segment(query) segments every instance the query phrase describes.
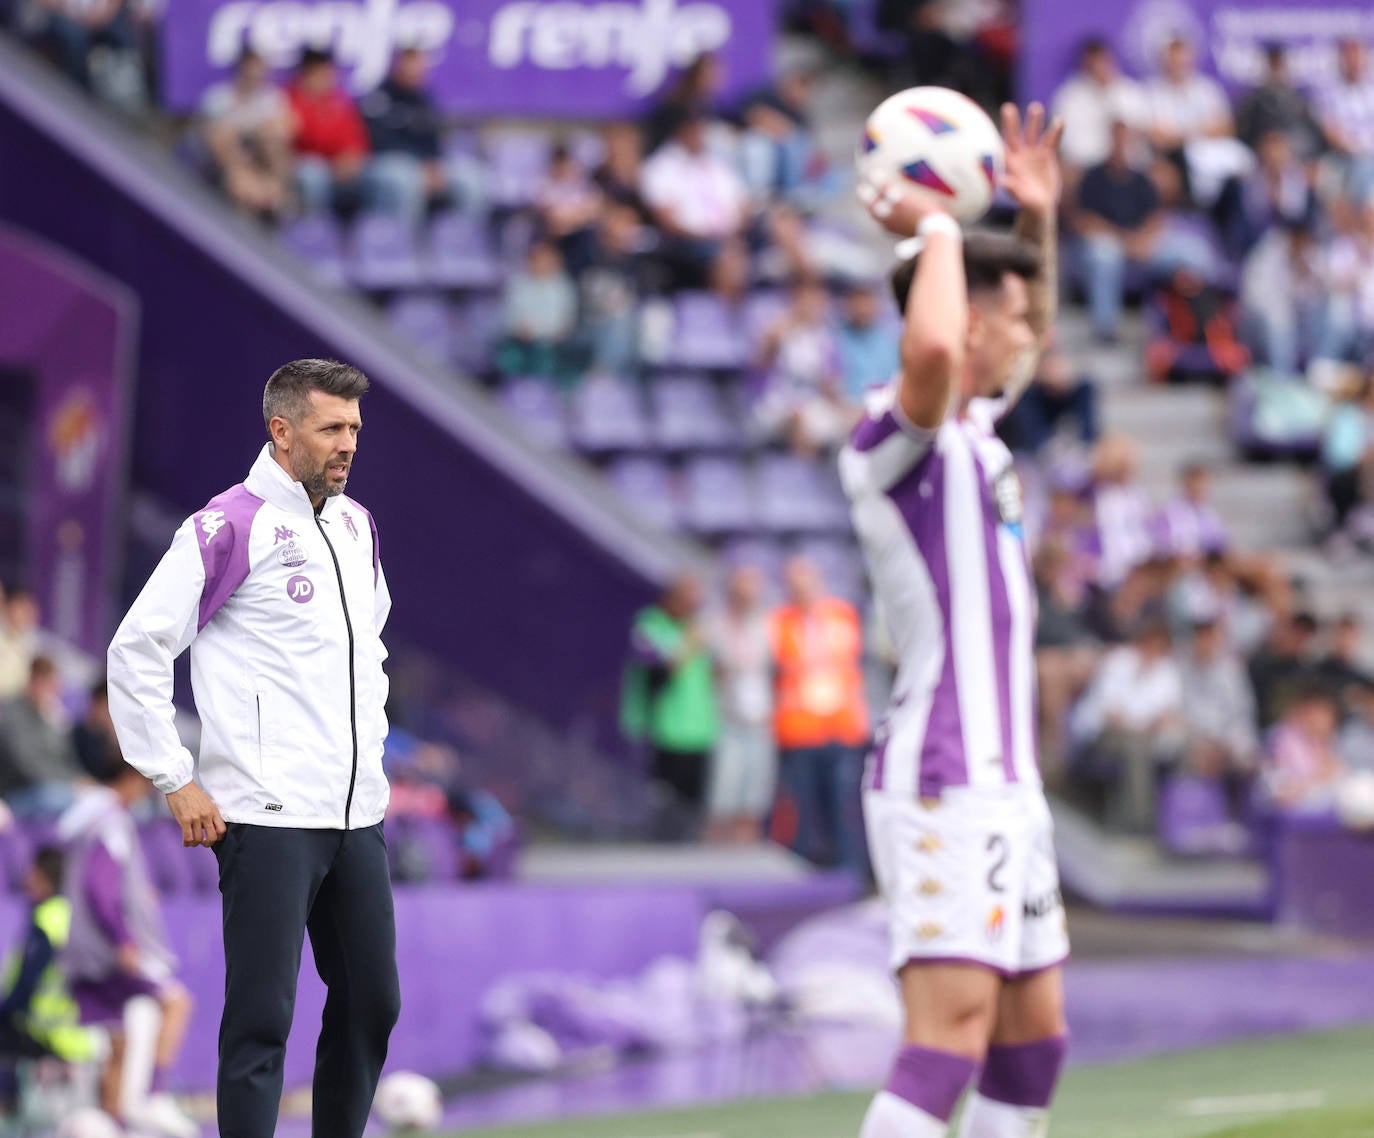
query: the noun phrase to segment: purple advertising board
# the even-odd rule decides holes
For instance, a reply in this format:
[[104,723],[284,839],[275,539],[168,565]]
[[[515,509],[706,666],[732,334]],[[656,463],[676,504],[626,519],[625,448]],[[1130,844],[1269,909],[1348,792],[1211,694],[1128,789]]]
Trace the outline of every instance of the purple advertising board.
[[47,243],[4,226],[0,229],[0,361],[34,384],[29,469],[21,475],[28,480],[28,515],[25,530],[27,583],[37,598],[46,627],[63,639],[103,658],[110,630],[108,607],[113,583],[117,514],[127,447],[127,415],[138,308],[136,299],[124,288]]
[[1234,93],[1257,82],[1262,72],[1264,45],[1275,41],[1289,48],[1289,70],[1301,85],[1316,86],[1335,74],[1335,45],[1340,38],[1354,36],[1374,44],[1374,6],[1367,0],[1127,0],[1106,5],[1099,0],[1023,0],[1021,85],[1024,98],[1047,99],[1074,68],[1079,45],[1090,36],[1101,36],[1113,45],[1126,72],[1141,78],[1154,74],[1159,54],[1169,39],[1182,35],[1197,46],[1200,65]]
[[538,115],[577,118],[605,118],[635,114],[658,97],[675,73],[701,53],[714,52],[724,63],[727,101],[766,83],[770,74],[778,0],[179,0],[166,6],[162,28],[163,101],[175,111],[194,108],[209,85],[222,77],[246,44],[276,68],[289,68],[307,46],[331,48],[355,94],[372,90],[385,76],[393,52],[400,46],[418,46],[432,54],[434,94],[447,111],[461,115]]

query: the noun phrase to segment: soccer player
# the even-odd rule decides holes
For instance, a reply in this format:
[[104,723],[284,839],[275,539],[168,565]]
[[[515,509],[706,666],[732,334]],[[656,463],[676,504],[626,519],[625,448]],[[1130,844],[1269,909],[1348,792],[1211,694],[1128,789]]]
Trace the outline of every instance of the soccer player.
[[[369,383],[358,369],[334,361],[306,359],[286,364],[271,375],[263,395],[263,415],[269,439],[246,478],[187,519],[120,626],[109,651],[109,706],[124,756],[162,791],[188,845],[212,846],[218,859],[226,966],[225,1007],[219,1035],[218,1122],[221,1138],[271,1138],[275,1131],[303,941],[308,930],[317,971],[328,989],[315,1067],[312,1121],[314,1138],[361,1138],[399,1009],[393,902],[382,825],[390,794],[382,766],[387,688],[381,633],[391,606],[372,516],[344,492],[362,429],[358,403]],[[202,740],[198,761],[182,747],[173,723],[173,661],[188,645]]]
[[1058,123],[1045,130],[1043,108],[1031,105],[1024,126],[1015,107],[1003,108],[1007,190],[1020,206],[1014,234],[964,233],[930,196],[891,185],[865,187],[864,198],[876,220],[905,241],[892,280],[903,317],[899,374],[889,387],[876,389],[839,461],[855,523],[900,662],[889,711],[878,731],[865,782],[865,818],[875,873],[891,909],[892,956],[905,1008],[904,1043],[885,1089],[876,1096],[863,1122],[860,1138],[941,1138],[966,1085],[978,1078],[959,1130],[961,1138],[1029,1138],[1042,1134],[1066,1044],[1060,966],[1068,950],[1047,806],[1037,771],[1033,644],[1034,596],[1021,530],[1020,495],[1009,452],[992,430],[1033,372],[1035,357],[1054,316]]

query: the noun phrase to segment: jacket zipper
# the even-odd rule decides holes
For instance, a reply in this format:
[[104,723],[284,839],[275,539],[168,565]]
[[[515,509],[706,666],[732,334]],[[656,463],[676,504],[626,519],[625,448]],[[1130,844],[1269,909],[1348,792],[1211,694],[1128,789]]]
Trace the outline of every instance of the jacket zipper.
[[324,528],[322,519],[316,514],[316,524],[329,549],[336,573],[348,639],[349,655],[350,722],[352,742],[352,764],[345,808],[344,829],[348,831],[357,772],[358,756],[358,745],[354,634],[348,607],[340,562]]

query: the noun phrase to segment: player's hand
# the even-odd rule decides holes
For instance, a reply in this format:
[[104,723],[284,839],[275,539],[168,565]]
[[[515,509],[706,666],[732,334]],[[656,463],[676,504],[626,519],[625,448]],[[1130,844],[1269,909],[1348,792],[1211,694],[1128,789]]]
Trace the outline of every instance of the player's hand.
[[172,815],[182,830],[183,845],[187,847],[200,846],[211,846],[220,840],[226,832],[226,826],[218,808],[206,793],[193,782],[165,796]]
[[861,179],[857,188],[858,197],[872,217],[888,231],[902,238],[914,237],[921,221],[934,214],[947,213],[931,195],[917,187],[906,185],[894,180]]
[[1062,188],[1058,152],[1059,143],[1064,129],[1062,118],[1057,118],[1046,128],[1044,106],[1037,102],[1029,104],[1023,123],[1019,109],[1012,103],[1003,104],[1001,111],[1005,164],[1002,185],[1021,209],[1042,214],[1052,213],[1058,206]]
[[123,972],[130,975],[137,975],[141,972],[142,954],[137,945],[131,943],[119,946],[116,954],[118,965]]

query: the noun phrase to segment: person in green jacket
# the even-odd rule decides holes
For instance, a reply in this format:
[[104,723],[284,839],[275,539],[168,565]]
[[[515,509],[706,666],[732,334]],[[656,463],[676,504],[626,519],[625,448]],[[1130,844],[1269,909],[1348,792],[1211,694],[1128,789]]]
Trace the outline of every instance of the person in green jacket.
[[74,1063],[97,1059],[101,1046],[100,1033],[80,1025],[78,1007],[70,994],[58,960],[67,942],[71,921],[70,903],[61,895],[64,861],[62,852],[53,846],[39,849],[24,883],[32,907],[23,942],[3,964],[3,997],[0,1001],[0,1112],[11,1112],[16,1104],[15,1063],[20,1059],[52,1056]]
[[639,611],[632,626],[630,663],[627,670],[621,722],[628,737],[648,744],[652,758],[651,777],[663,790],[667,806],[660,821],[660,837],[683,837],[699,818],[712,753],[719,729],[712,661],[697,620],[704,600],[702,582],[696,577],[686,573],[670,583],[656,604]]

